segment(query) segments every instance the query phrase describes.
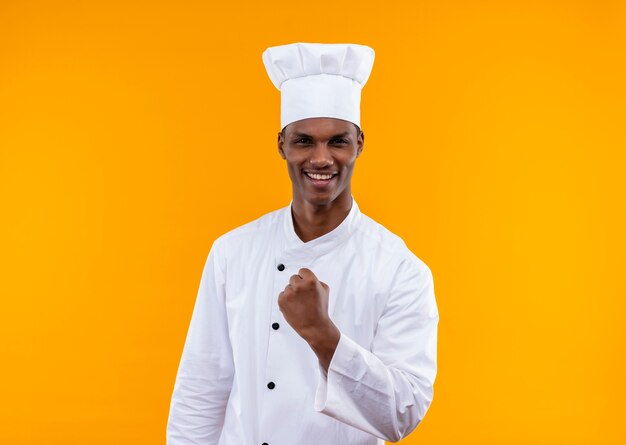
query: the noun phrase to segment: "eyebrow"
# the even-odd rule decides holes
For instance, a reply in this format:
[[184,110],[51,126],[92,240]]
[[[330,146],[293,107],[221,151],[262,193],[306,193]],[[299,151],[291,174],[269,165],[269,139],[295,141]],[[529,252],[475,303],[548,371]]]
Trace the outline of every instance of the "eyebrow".
[[[297,132],[293,134],[292,137],[305,137],[313,139],[313,136],[310,135],[305,133],[299,132]],[[334,138],[350,136],[350,132],[344,132],[342,133],[333,135],[332,137],[331,135],[331,139]]]

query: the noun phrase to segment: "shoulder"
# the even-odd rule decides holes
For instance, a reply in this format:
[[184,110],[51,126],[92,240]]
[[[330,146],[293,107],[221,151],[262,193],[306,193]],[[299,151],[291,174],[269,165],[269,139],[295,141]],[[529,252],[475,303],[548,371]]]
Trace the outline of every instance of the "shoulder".
[[376,250],[380,254],[394,258],[399,262],[402,262],[415,268],[422,269],[430,271],[426,263],[413,252],[407,245],[403,238],[390,230],[377,221],[367,215],[361,213],[360,218],[360,222],[357,226],[357,235],[360,239],[368,248]]
[[264,235],[270,235],[279,225],[282,220],[283,214],[288,207],[284,207],[269,212],[249,222],[234,228],[218,236],[213,242],[211,250],[216,250],[219,255],[225,255],[229,252],[237,251],[242,248],[250,249],[254,248],[255,244],[260,244],[272,238]]
[[408,247],[404,239],[367,215],[361,213],[361,217],[356,231],[355,242],[360,245],[361,256],[370,258],[368,268],[379,283],[390,294],[399,291],[410,289],[417,294],[421,294],[425,290],[433,286],[433,275],[429,266]]
[[386,305],[387,311],[407,314],[411,312],[423,316],[438,317],[437,303],[434,294],[434,283],[432,271],[428,265],[410,249],[402,238],[368,216],[362,215],[361,223],[358,230],[360,236],[364,239],[363,243],[370,249],[374,249],[372,253],[380,258],[377,262],[377,275],[385,277],[384,284],[387,296]]

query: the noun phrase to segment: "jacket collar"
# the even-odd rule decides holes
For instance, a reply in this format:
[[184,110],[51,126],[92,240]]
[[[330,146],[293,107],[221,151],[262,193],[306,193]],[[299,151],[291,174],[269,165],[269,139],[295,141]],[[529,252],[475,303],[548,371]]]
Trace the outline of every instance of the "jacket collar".
[[281,256],[285,261],[292,260],[303,261],[308,263],[312,262],[318,257],[330,251],[335,248],[350,236],[355,230],[360,220],[361,213],[357,204],[352,195],[352,204],[349,213],[339,225],[329,232],[319,237],[304,243],[298,236],[295,230],[292,214],[293,199],[283,210],[283,218],[282,224],[285,237],[285,249]]

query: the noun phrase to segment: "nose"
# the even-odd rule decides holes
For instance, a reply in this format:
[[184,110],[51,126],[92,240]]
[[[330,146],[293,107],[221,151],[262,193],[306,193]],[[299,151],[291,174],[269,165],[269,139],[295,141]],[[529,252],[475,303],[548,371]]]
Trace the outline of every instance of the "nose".
[[321,169],[328,166],[333,165],[333,160],[331,152],[325,143],[319,142],[314,147],[309,160],[312,166]]

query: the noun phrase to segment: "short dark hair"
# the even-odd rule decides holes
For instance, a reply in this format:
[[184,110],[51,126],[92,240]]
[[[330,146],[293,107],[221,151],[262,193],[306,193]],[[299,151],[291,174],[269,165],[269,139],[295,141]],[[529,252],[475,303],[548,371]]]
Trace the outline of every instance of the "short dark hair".
[[[360,135],[361,131],[360,127],[357,124],[353,123],[353,124],[356,129],[357,133],[357,138]],[[286,126],[281,129],[281,132],[280,132],[283,137],[285,136],[285,130]]]

